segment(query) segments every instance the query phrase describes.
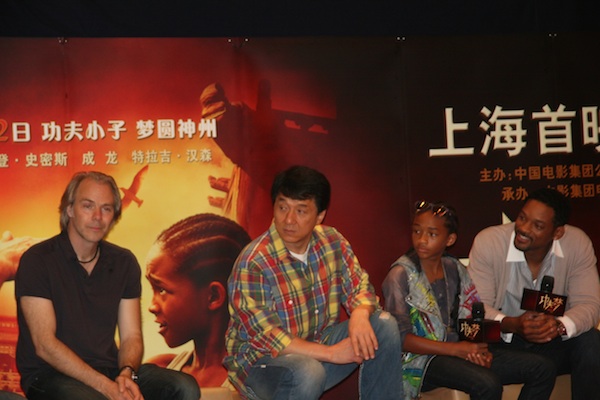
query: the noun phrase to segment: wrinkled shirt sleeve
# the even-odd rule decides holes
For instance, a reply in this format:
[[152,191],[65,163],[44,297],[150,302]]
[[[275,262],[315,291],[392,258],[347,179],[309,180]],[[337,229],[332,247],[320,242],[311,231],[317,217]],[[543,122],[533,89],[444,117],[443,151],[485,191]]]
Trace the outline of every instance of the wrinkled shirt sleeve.
[[404,267],[398,265],[390,269],[382,285],[382,289],[385,300],[385,307],[396,319],[400,333],[403,337],[408,333],[412,332],[412,326],[409,314],[409,307],[405,299],[409,292],[408,275]]
[[370,306],[378,308],[379,306],[373,287],[369,280],[369,275],[361,266],[348,241],[344,238],[340,239],[343,262],[346,266],[342,269],[344,276],[343,282],[345,295],[345,306],[348,312],[350,313],[359,306],[364,305]]
[[244,328],[249,340],[256,349],[261,349],[275,357],[278,353],[291,343],[293,337],[282,328],[282,323],[273,308],[272,302],[269,296],[271,292],[269,284],[264,278],[259,268],[255,268],[252,261],[247,261],[239,266],[230,282],[232,286],[230,304],[231,312],[239,321]]

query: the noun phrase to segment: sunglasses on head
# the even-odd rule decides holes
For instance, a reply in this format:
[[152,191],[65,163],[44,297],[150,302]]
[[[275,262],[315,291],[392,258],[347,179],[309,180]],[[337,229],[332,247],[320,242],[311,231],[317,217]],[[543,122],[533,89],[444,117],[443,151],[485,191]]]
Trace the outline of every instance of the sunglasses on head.
[[433,203],[425,201],[419,201],[415,203],[415,209],[417,213],[425,211],[431,210],[434,216],[442,217],[447,214],[449,215],[453,212],[445,206],[441,204]]

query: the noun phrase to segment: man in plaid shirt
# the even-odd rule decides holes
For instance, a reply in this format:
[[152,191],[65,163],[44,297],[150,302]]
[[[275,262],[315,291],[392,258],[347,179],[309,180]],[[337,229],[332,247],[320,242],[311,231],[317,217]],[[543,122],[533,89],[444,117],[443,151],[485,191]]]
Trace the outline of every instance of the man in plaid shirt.
[[[362,398],[379,400],[403,398],[401,378],[401,340],[394,317],[381,310],[366,271],[362,269],[347,240],[334,228],[322,225],[330,200],[330,184],[323,174],[309,167],[295,166],[277,174],[271,190],[274,213],[273,223],[267,231],[252,242],[243,250],[235,264],[228,283],[230,318],[226,339],[227,354],[224,360],[230,379],[245,399],[318,399],[323,392],[340,382],[360,366],[359,389]],[[350,316],[348,320],[339,322],[343,307]]]

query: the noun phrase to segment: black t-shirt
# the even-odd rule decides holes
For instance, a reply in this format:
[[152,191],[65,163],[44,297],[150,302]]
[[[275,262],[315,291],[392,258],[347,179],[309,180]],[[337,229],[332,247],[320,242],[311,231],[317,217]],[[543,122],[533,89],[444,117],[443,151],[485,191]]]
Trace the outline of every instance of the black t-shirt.
[[52,300],[56,317],[56,337],[93,368],[118,368],[118,351],[115,341],[119,302],[123,299],[139,298],[141,294],[141,269],[135,257],[131,251],[104,241],[100,242],[100,256],[90,276],[79,263],[65,230],[61,234],[31,247],[21,258],[15,281],[15,289],[19,329],[20,333],[17,346],[17,366],[21,375],[21,388],[26,392],[38,373],[42,373],[52,367],[36,356],[30,333],[20,308],[19,299],[24,295],[44,298]]

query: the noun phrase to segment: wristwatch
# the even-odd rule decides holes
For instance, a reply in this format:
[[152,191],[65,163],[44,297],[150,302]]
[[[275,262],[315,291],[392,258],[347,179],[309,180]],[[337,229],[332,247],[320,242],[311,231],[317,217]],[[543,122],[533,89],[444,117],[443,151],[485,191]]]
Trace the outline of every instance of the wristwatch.
[[131,379],[135,382],[137,382],[139,378],[136,372],[133,367],[132,367],[128,365],[124,366],[120,369],[119,374],[119,376],[124,369],[129,369],[131,372]]
[[558,334],[561,336],[563,336],[567,335],[567,331],[565,326],[564,325],[561,321],[557,319],[556,322]]

